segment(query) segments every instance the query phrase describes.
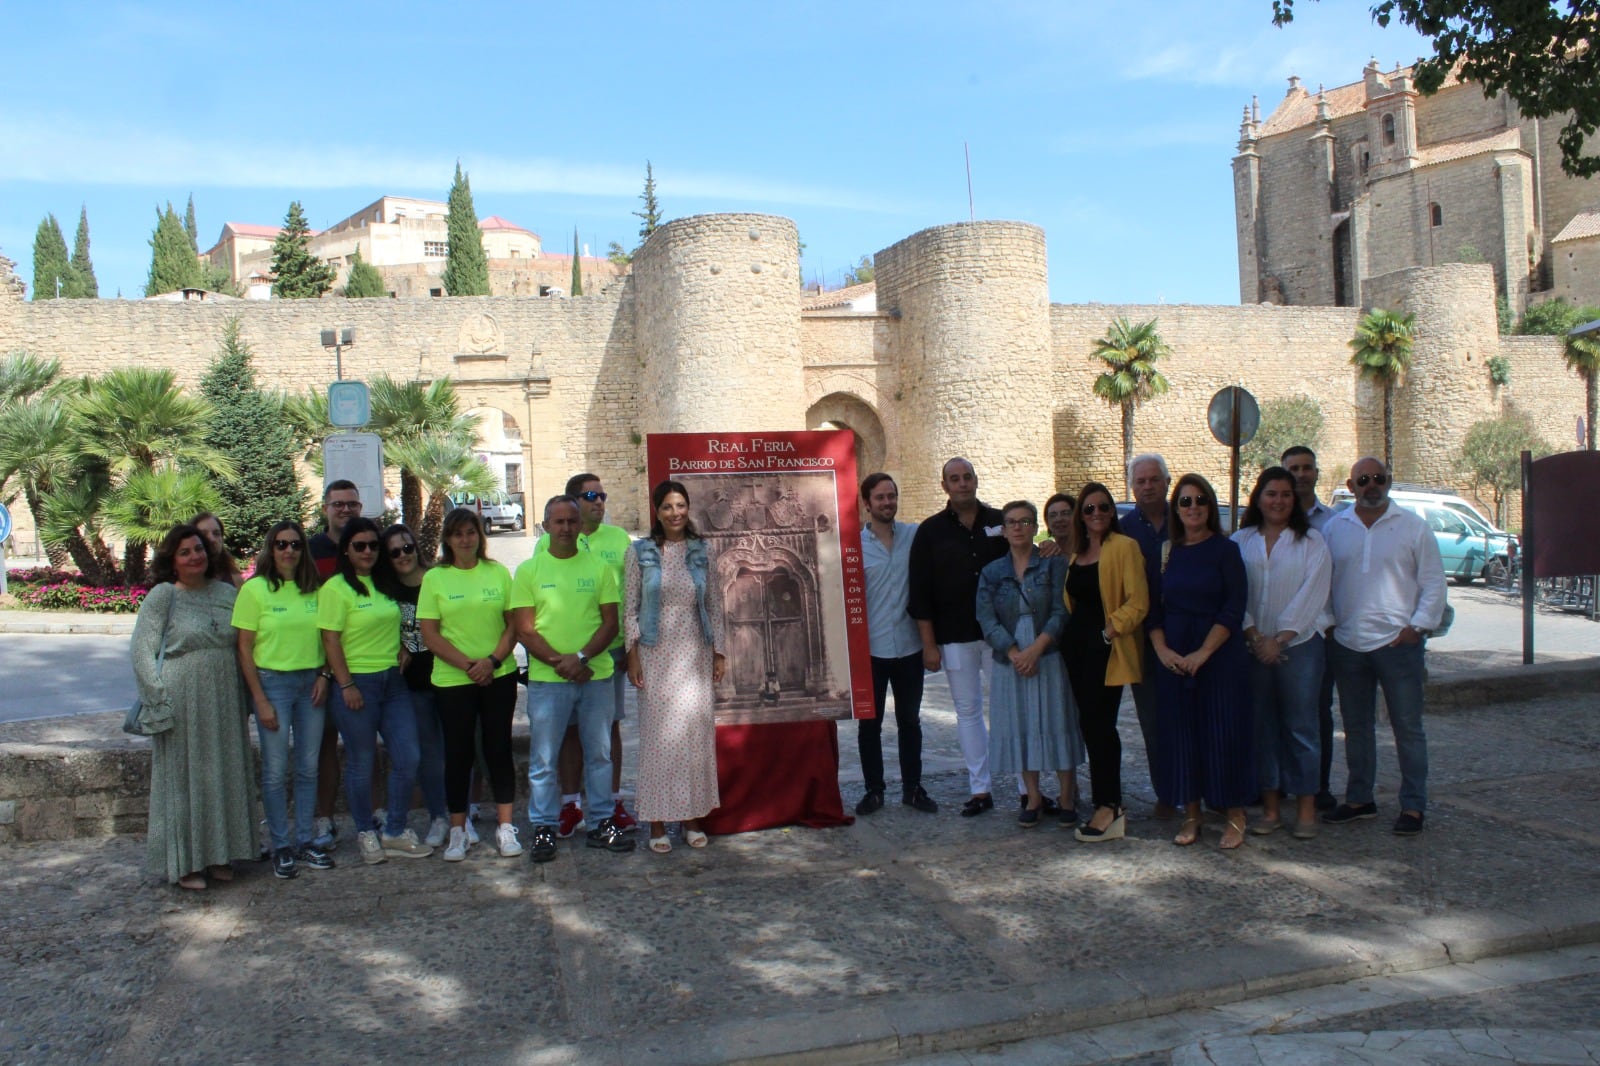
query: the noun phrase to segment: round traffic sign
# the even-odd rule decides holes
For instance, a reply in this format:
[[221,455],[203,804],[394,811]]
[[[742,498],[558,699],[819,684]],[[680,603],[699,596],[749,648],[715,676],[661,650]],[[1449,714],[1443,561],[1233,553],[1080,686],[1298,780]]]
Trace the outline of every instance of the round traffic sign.
[[[1254,397],[1241,386],[1228,386],[1218,391],[1209,403],[1207,415],[1208,424],[1213,437],[1220,443],[1229,447],[1249,443],[1259,429],[1260,419],[1259,407]],[[1238,407],[1238,440],[1234,439],[1233,424],[1235,403]]]
[[0,542],[2,542],[10,536],[13,528],[12,518],[8,509],[3,503],[0,503]]

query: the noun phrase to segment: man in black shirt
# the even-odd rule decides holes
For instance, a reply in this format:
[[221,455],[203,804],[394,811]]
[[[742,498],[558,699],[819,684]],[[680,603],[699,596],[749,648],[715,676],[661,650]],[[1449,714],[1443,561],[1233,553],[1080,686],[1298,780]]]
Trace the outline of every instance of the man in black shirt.
[[970,462],[957,456],[944,464],[941,482],[949,500],[946,509],[922,521],[912,541],[910,559],[909,613],[917,621],[925,671],[945,671],[958,719],[958,740],[968,769],[971,797],[962,808],[962,816],[973,816],[994,808],[988,765],[983,695],[991,657],[975,615],[978,575],[984,566],[1007,553],[1001,513],[977,500],[978,479]]
[[323,508],[327,529],[312,536],[309,543],[310,552],[319,574],[325,580],[333,574],[336,568],[339,541],[344,527],[350,518],[362,516],[362,508],[358,486],[351,481],[339,478],[324,487]]

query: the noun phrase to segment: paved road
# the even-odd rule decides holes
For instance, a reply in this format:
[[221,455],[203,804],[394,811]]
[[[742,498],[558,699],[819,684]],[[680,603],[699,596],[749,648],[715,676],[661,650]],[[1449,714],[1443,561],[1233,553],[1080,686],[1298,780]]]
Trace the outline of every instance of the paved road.
[[134,698],[134,682],[128,656],[129,638],[125,635],[5,633],[0,639],[0,721],[15,721],[43,717],[80,714],[123,708]]

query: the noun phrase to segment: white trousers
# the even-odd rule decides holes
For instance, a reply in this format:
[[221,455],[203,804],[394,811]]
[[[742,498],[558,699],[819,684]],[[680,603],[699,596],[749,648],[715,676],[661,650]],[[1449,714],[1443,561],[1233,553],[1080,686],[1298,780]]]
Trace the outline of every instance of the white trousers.
[[942,661],[957,717],[958,742],[969,773],[970,792],[974,795],[990,794],[991,780],[988,765],[988,735],[984,711],[984,694],[992,662],[991,650],[986,642],[980,641],[940,645]]

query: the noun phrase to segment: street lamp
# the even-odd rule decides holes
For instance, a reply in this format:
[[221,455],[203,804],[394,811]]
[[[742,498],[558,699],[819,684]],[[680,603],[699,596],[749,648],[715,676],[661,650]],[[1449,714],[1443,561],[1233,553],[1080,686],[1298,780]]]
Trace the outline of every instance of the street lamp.
[[336,380],[343,380],[342,367],[342,349],[354,346],[355,336],[353,327],[345,327],[338,329],[321,329],[321,343],[324,348],[333,348],[336,358]]

